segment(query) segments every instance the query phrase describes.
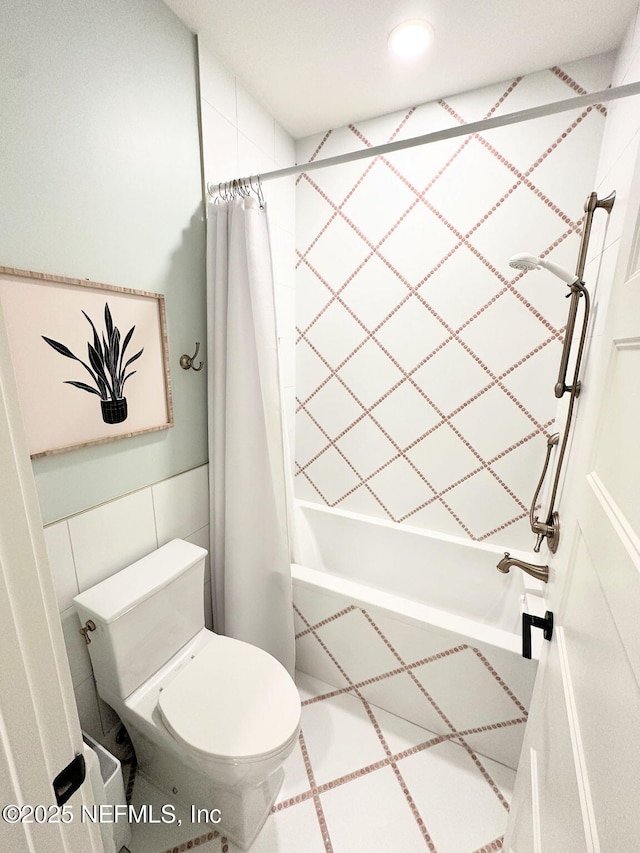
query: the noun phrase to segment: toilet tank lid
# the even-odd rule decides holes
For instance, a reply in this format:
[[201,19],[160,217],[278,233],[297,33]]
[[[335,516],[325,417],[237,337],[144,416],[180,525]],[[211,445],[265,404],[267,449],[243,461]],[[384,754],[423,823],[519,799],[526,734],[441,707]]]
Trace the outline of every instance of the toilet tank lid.
[[103,623],[110,623],[141,602],[153,595],[207,556],[207,550],[191,543],[178,539],[174,539],[165,545],[73,598],[74,602],[95,619]]

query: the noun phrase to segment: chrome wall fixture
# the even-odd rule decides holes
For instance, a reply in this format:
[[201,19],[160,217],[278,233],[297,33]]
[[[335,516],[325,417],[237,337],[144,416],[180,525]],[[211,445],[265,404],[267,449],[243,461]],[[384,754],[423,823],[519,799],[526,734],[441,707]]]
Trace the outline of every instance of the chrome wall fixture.
[[[547,453],[542,473],[530,508],[530,527],[537,537],[533,551],[539,552],[542,543],[546,538],[549,549],[553,554],[557,550],[560,533],[559,513],[554,510],[560,476],[574,411],[574,405],[581,388],[579,376],[585,343],[590,310],[590,297],[583,280],[583,276],[594,212],[602,208],[609,215],[615,200],[615,192],[600,200],[593,191],[587,198],[584,208],[586,215],[581,239],[575,276],[571,276],[557,266],[526,255],[518,255],[511,259],[510,264],[519,269],[531,269],[542,266],[569,283],[570,299],[569,313],[558,375],[553,394],[559,399],[569,391],[569,401],[564,432],[557,459],[555,475],[547,510],[542,517],[534,516],[535,508],[548,468],[552,450],[559,442],[559,434],[552,435],[547,442]],[[582,296],[584,300],[583,319],[571,384],[567,385],[567,372],[574,335],[578,304]]]
[[538,553],[543,537],[548,535],[548,547],[554,554],[557,549],[560,531],[559,514],[551,508],[551,523],[548,534],[546,532],[546,524],[543,530],[542,524],[534,514],[540,492],[544,482],[553,447],[557,445],[559,441],[559,433],[555,433],[547,439],[547,451],[543,468],[531,505],[529,513],[529,518],[531,530],[539,536],[533,550]]
[[534,564],[512,557],[507,550],[502,558],[499,562],[496,567],[501,573],[509,573],[511,567],[515,566],[531,576],[546,583],[549,577],[549,567],[546,565],[543,566]]
[[[576,280],[570,285],[571,297],[568,319],[558,377],[554,390],[556,398],[561,398],[566,391],[575,392],[574,396],[578,396],[580,389],[580,384],[577,378],[585,340],[588,317],[590,308],[589,295],[584,285],[583,276],[594,213],[597,208],[604,209],[609,215],[615,202],[615,192],[602,199],[598,199],[597,194],[593,191],[586,200],[584,209],[586,214],[579,252],[576,270]],[[566,377],[577,312],[578,302],[583,294],[585,298],[585,309],[582,329],[572,386],[566,386]]]

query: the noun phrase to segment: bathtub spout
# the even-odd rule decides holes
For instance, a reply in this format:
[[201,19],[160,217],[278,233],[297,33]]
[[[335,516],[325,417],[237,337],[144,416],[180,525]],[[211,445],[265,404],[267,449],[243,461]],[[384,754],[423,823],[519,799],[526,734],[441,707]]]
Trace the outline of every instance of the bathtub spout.
[[533,564],[514,558],[510,557],[509,552],[505,552],[504,556],[497,565],[497,569],[503,573],[508,573],[512,566],[517,566],[526,573],[535,578],[544,582],[548,582],[549,572],[549,568],[547,565],[543,566]]

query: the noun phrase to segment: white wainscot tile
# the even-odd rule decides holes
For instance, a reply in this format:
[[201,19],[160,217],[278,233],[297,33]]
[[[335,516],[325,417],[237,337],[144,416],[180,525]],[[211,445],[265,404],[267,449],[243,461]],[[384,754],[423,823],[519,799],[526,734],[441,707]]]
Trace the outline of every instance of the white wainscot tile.
[[92,669],[87,646],[80,632],[81,624],[74,607],[70,607],[60,615],[64,639],[74,688],[76,688],[92,675]]
[[185,538],[209,524],[208,466],[204,465],[156,484],[152,488],[159,546],[175,538]]
[[236,81],[232,74],[208,51],[199,43],[200,88],[202,99],[215,108],[227,119],[235,125],[237,121],[236,100]]
[[98,699],[95,687],[96,686],[92,675],[75,688],[75,696],[78,713],[82,730],[86,732],[97,740],[101,739],[103,735],[98,703]]
[[276,122],[274,126],[275,143],[274,158],[281,167],[287,167],[295,164],[295,143],[291,136]]
[[78,594],[78,584],[76,576],[68,526],[66,520],[49,526],[44,529],[44,536],[58,604],[59,610],[62,611],[71,606],[73,597]]
[[237,91],[238,129],[243,134],[255,145],[263,151],[270,159],[274,160],[274,145],[275,139],[274,120],[264,109],[242,86],[238,84]]
[[634,137],[638,131],[638,120],[637,113],[630,104],[621,101],[612,103],[608,107],[609,114],[607,121],[603,138],[601,155],[598,167],[597,182],[598,194],[602,196],[606,195],[614,188],[622,186],[614,182],[616,177],[614,171],[616,164],[629,153],[633,157],[635,152]]
[[640,9],[631,18],[628,26],[622,38],[622,40],[614,69],[612,85],[617,86],[627,82],[631,82],[638,79],[635,71],[640,63],[640,46],[638,43],[640,35]]
[[144,489],[108,503],[69,519],[69,529],[76,567],[79,589],[84,591],[156,549],[157,545],[151,489]]
[[[291,176],[273,180],[263,187],[263,192],[267,206],[268,214],[270,223],[294,236],[296,228],[296,195],[295,176]],[[291,277],[295,278],[295,274]]]
[[238,173],[238,148],[237,129],[227,119],[205,101],[202,105],[202,120],[203,154],[205,177],[207,181],[215,183],[228,180]]
[[205,565],[204,584],[210,583],[211,577],[210,555],[209,553],[210,547],[210,528],[208,524],[207,525],[189,536],[185,537],[185,540],[207,550],[207,556],[205,559]]
[[121,725],[121,720],[114,710],[96,694],[97,698],[101,727],[103,734],[106,735],[111,732],[117,727]]
[[238,171],[241,176],[245,177],[249,175],[262,174],[272,170],[276,167],[273,159],[268,156],[263,149],[243,133],[239,131],[238,136]]

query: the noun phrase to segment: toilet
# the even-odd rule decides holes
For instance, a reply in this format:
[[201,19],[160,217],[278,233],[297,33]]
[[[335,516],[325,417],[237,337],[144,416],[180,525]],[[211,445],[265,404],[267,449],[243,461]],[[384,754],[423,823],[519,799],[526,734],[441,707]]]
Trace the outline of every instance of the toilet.
[[73,599],[87,639],[99,696],[120,716],[134,745],[139,771],[167,794],[167,802],[178,802],[190,809],[206,810],[219,831],[245,850],[252,844],[268,816],[284,779],[283,763],[292,752],[299,734],[301,704],[295,684],[283,666],[268,653],[247,643],[216,634],[204,627],[203,585],[206,550],[177,538]]

